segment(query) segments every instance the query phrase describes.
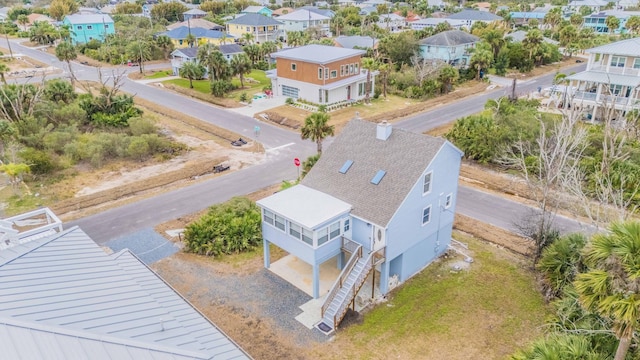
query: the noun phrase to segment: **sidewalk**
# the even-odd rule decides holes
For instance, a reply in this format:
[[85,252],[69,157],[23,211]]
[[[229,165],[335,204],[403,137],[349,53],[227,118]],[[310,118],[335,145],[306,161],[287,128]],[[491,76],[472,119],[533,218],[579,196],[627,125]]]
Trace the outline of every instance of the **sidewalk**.
[[250,104],[244,107],[228,109],[228,110],[247,116],[252,117],[256,114],[260,113],[279,106],[285,105],[286,101],[286,97],[282,96],[276,96],[271,98],[255,100]]
[[178,76],[169,76],[167,77],[166,77],[150,79],[134,80],[136,82],[142,84],[149,84],[158,82],[162,82],[168,80],[180,79],[180,77]]

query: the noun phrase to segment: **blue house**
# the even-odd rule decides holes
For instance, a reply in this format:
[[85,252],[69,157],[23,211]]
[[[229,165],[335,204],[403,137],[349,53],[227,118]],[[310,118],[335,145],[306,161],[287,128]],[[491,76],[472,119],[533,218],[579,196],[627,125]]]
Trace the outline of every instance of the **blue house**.
[[[318,298],[326,295],[322,309],[323,323],[330,329],[335,329],[367,277],[372,272],[379,280],[380,294],[387,294],[395,284],[404,282],[445,252],[450,244],[462,152],[446,140],[392,128],[387,122],[376,124],[358,119],[350,121],[300,184],[256,202],[262,209],[265,268],[270,266],[270,244],[274,244],[313,267],[313,297]],[[328,294],[319,294],[320,265],[334,257],[342,271],[340,279]]]
[[249,6],[240,12],[243,14],[249,14],[251,13],[256,14],[260,14],[268,17],[272,17],[273,15],[273,10],[265,6],[261,6],[254,5],[250,6]]
[[73,15],[67,15],[63,20],[63,24],[69,26],[71,34],[71,39],[73,44],[87,43],[92,40],[104,41],[107,35],[116,33],[113,19],[109,15],[103,14],[95,14],[85,15],[75,14]]
[[442,60],[454,66],[463,67],[468,65],[471,55],[470,51],[481,38],[460,30],[450,30],[442,32],[419,41],[420,51],[422,58],[426,60]]

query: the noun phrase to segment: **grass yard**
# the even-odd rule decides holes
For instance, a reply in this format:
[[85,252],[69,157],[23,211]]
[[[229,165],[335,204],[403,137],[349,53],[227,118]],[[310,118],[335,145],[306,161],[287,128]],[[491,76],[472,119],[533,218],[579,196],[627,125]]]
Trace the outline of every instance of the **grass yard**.
[[150,75],[148,75],[143,78],[147,79],[158,79],[166,77],[173,76],[173,72],[170,70],[161,70],[163,71],[158,71],[154,72]]
[[537,289],[533,276],[522,259],[488,244],[465,236],[460,240],[468,243],[475,261],[468,271],[451,272],[451,261],[459,261],[460,257],[440,261],[431,265],[390,295],[388,303],[380,305],[364,316],[364,322],[359,325],[353,325],[338,333],[336,340],[328,345],[318,345],[313,351],[316,358],[381,359],[501,359],[527,344],[541,334],[545,316],[550,313]]
[[[226,97],[238,101],[242,93],[246,93],[250,99],[254,94],[262,92],[263,87],[270,85],[270,81],[266,76],[265,72],[261,70],[257,70],[253,69],[251,73],[245,76],[244,88],[240,89],[240,81],[238,77],[235,77],[231,80],[232,84],[238,88],[227,95]],[[208,79],[202,80],[194,80],[193,82],[194,90],[204,94],[211,95],[210,87],[210,83]],[[170,84],[189,89],[189,80],[185,79],[175,79],[162,82],[169,85]]]

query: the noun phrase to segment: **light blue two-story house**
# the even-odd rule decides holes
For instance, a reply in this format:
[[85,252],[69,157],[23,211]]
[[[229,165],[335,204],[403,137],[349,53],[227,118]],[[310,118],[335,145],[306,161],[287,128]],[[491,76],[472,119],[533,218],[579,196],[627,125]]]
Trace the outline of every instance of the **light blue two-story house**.
[[419,41],[420,53],[423,59],[428,60],[442,60],[454,66],[463,67],[468,66],[471,55],[470,51],[481,38],[460,30],[450,30],[442,32]]
[[87,15],[77,14],[67,15],[63,20],[63,24],[68,26],[70,30],[72,43],[74,44],[87,43],[92,40],[104,41],[107,36],[115,33],[115,28],[113,19],[109,15],[103,14],[89,14]]
[[[367,277],[372,271],[379,280],[380,294],[387,294],[394,285],[406,281],[445,252],[450,244],[462,152],[446,140],[393,128],[386,122],[377,124],[354,118],[346,126],[300,184],[256,202],[262,209],[265,268],[270,266],[270,244],[274,244],[307,263],[313,268],[313,297],[318,298],[326,295],[322,309],[324,327],[330,331],[338,325]],[[342,273],[328,294],[319,294],[320,265],[336,256]]]

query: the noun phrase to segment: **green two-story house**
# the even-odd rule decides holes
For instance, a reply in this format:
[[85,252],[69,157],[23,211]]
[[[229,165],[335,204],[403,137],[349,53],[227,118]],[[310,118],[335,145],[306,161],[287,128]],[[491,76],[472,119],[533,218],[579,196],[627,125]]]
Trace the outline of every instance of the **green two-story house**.
[[88,15],[74,14],[72,15],[68,15],[63,19],[63,24],[69,27],[71,35],[71,39],[73,44],[87,43],[92,40],[104,41],[107,35],[116,33],[113,19],[109,15],[103,14],[94,14]]

